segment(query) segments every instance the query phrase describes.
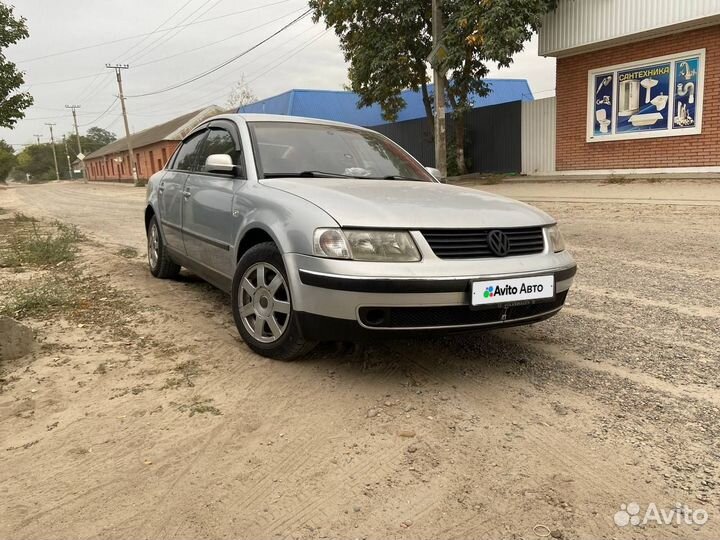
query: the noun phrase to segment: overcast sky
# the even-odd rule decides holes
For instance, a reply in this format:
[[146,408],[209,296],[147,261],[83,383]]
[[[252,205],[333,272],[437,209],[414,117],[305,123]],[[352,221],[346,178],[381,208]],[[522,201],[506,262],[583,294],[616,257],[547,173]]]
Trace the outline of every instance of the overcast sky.
[[[50,137],[46,122],[56,123],[55,132],[59,136],[72,130],[71,116],[65,105],[80,105],[79,120],[81,132],[95,125],[124,136],[119,103],[112,104],[118,92],[114,73],[105,67],[105,63],[127,63],[131,68],[122,73],[127,96],[159,90],[183,81],[214,67],[272,34],[306,10],[306,0],[74,0],[65,2],[42,0],[15,0],[15,12],[27,19],[30,37],[7,50],[6,55],[25,72],[26,88],[35,97],[35,104],[13,130],[0,129],[0,137],[13,144],[33,143],[35,134],[41,134],[45,141]],[[173,90],[152,96],[128,98],[127,103],[131,131],[137,131],[210,104],[225,105],[231,88],[243,75],[257,98],[269,97],[293,88],[341,89],[347,81],[347,67],[334,34],[307,17],[257,49],[205,78]],[[536,97],[548,97],[554,94],[555,59],[538,58],[536,40],[532,40],[510,68],[491,71],[490,77],[527,78]]]

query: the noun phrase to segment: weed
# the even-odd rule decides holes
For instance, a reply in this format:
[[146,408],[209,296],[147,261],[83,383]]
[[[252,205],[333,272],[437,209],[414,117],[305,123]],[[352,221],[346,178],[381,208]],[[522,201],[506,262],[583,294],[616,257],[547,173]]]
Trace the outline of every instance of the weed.
[[222,414],[219,409],[211,404],[215,400],[211,399],[203,399],[196,396],[190,404],[182,404],[177,407],[180,412],[189,412],[190,418],[196,414],[211,414],[216,416]]
[[628,184],[634,182],[634,180],[625,176],[619,175],[610,175],[605,181],[606,184]]
[[14,220],[16,223],[37,222],[37,219],[31,216],[27,216],[27,215],[21,212],[15,212],[14,215]]
[[122,247],[116,254],[120,256],[129,259],[137,258],[138,256],[138,252],[135,248],[131,247]]
[[63,281],[57,279],[30,283],[29,286],[12,291],[4,305],[0,305],[0,315],[10,316],[19,319],[34,317],[40,318],[56,311],[73,307],[77,301],[75,292]]
[[192,377],[197,376],[200,372],[199,368],[195,360],[188,360],[175,367],[173,371],[179,375],[179,376],[167,378],[165,383],[161,390],[168,389],[176,389],[182,386],[195,387]]
[[10,241],[9,246],[4,249],[0,261],[0,267],[15,267],[26,265],[41,267],[53,265],[74,260],[77,250],[77,245],[83,238],[76,227],[57,222],[53,222],[50,227],[41,228],[35,219],[21,214],[15,214],[15,224],[30,224],[30,226],[17,227]]

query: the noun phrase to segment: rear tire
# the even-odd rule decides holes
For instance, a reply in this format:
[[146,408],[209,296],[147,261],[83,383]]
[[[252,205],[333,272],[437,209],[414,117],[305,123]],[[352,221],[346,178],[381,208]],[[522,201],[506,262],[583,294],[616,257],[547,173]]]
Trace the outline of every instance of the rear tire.
[[164,279],[175,278],[179,274],[181,267],[172,260],[167,252],[159,227],[156,216],[152,216],[147,232],[148,261],[151,274],[157,278]]
[[258,354],[272,359],[287,361],[294,360],[310,351],[316,344],[304,339],[292,303],[289,282],[280,251],[274,243],[267,242],[253,246],[241,258],[237,266],[233,280],[231,296],[234,320],[241,336],[247,345]]

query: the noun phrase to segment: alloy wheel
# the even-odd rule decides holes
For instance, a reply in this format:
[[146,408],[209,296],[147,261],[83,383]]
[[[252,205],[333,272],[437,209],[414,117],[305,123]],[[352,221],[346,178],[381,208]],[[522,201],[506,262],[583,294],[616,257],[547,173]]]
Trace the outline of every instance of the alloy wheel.
[[150,229],[148,237],[148,258],[151,268],[155,269],[157,266],[159,258],[160,242],[160,238],[158,228],[156,223],[153,223]]
[[272,264],[261,262],[250,266],[243,275],[240,285],[240,293],[238,297],[239,310],[242,323],[253,338],[262,343],[272,343],[278,340],[284,333],[289,323],[291,307],[289,291],[286,281],[281,273]]

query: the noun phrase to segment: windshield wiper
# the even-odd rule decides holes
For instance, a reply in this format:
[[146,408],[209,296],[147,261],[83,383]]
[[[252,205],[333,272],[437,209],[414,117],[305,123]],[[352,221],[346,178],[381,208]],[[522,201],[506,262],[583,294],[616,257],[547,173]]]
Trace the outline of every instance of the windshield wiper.
[[399,175],[389,175],[384,177],[381,179],[388,180],[406,180],[417,181],[421,181],[423,180],[413,177],[411,177]]
[[297,177],[318,178],[318,177],[325,178],[334,178],[338,177],[343,178],[365,178],[365,177],[335,173],[312,170],[307,170],[309,171],[281,173],[265,173],[263,177],[268,178]]

